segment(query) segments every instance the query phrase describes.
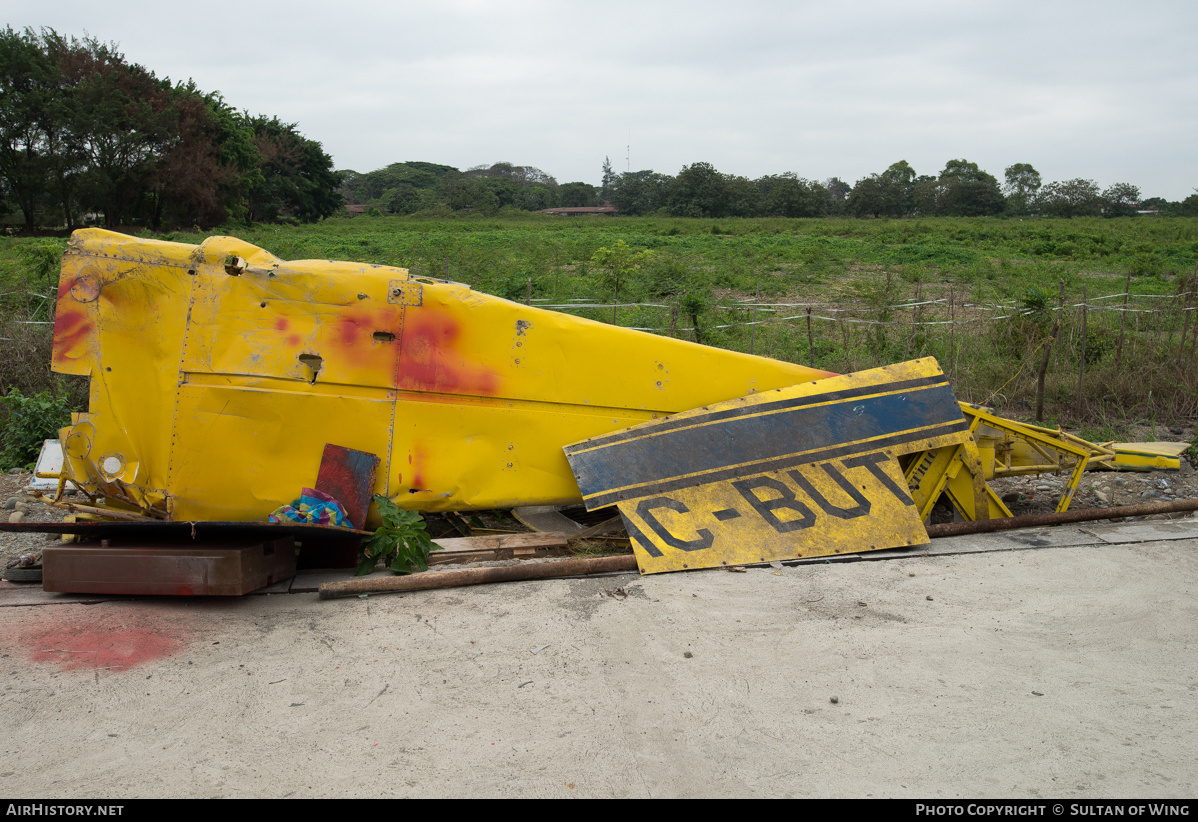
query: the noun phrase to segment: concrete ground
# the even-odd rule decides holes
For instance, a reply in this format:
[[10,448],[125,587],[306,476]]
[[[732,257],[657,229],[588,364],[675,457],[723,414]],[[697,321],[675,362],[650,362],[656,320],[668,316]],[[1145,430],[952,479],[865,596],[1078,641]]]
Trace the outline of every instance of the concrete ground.
[[311,592],[221,600],[145,598],[93,602],[1,584],[0,629],[0,794],[34,797],[576,796],[1189,797],[1198,784],[1198,520],[1050,529],[936,541],[933,549],[887,560],[640,576],[631,574],[324,601]]

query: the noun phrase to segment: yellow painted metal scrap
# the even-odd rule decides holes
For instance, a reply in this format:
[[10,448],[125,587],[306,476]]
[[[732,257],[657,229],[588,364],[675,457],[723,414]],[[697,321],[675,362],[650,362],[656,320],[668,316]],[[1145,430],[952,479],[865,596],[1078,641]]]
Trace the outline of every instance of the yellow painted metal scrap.
[[944,493],[962,519],[971,521],[1013,516],[1010,511],[986,481],[1000,477],[1068,471],[1070,477],[1056,510],[1062,512],[1068,509],[1081,478],[1097,446],[1061,432],[998,417],[977,406],[961,403],[961,408],[973,437],[957,446],[930,449],[909,457],[905,465],[905,477],[922,519],[927,520],[937,499]]
[[63,431],[66,476],[90,494],[164,519],[259,520],[314,481],[327,442],[376,454],[382,459],[375,488],[408,509],[443,510],[573,502],[580,494],[562,451],[562,445],[698,406],[826,377],[826,372],[609,326],[476,293],[466,285],[412,277],[403,269],[324,260],[287,262],[233,237],[213,237],[199,245],[150,241],[93,229],[75,232],[62,264],[52,364],[56,372],[91,376],[89,409]]
[[1164,442],[1141,442],[1137,443],[1112,443],[1112,449],[1117,454],[1110,467],[1120,470],[1145,471],[1155,470],[1179,471],[1181,467],[1181,457],[1190,446],[1190,443]]
[[627,526],[642,574],[926,544],[928,537],[895,457],[939,448],[949,451],[972,439],[969,427],[936,360],[928,358],[790,386],[699,408],[570,445],[565,448],[589,509],[616,503]]

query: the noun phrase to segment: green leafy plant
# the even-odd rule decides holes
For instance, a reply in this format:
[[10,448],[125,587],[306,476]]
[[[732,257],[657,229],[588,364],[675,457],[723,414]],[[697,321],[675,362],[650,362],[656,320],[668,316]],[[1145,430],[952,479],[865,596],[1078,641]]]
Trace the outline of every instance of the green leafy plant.
[[1043,286],[1030,286],[1020,296],[1019,301],[1022,309],[1036,316],[1047,315],[1058,296],[1057,290]]
[[399,509],[389,498],[376,494],[374,498],[384,523],[365,544],[357,566],[356,576],[372,573],[380,557],[392,556],[388,568],[398,575],[428,570],[428,557],[431,551],[441,549],[430,538],[425,529],[425,524],[419,512]]
[[47,392],[42,392],[26,397],[14,386],[6,396],[0,396],[0,470],[15,468],[32,469],[45,439],[57,438],[59,429],[69,424],[71,410],[69,397],[65,394],[56,398]]
[[[641,269],[654,254],[651,250],[635,250],[626,244],[623,239],[619,239],[614,246],[599,248],[592,257],[592,262],[602,267],[606,273],[603,282],[605,286],[612,289],[615,302],[619,301],[621,282],[625,283]],[[613,324],[616,317],[614,304],[613,306]]]
[[27,283],[30,287],[41,288],[42,284],[51,289],[56,288],[63,250],[62,244],[49,241],[22,244],[16,248],[28,272],[32,274],[35,282]]

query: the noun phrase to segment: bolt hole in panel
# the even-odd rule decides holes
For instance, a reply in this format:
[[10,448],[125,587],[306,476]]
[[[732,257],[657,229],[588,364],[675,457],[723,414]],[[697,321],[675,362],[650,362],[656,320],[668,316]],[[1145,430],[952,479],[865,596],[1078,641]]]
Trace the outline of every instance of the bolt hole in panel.
[[309,382],[314,383],[321,370],[323,363],[323,359],[319,355],[309,354],[301,354],[297,356],[299,361],[307,370],[307,378]]

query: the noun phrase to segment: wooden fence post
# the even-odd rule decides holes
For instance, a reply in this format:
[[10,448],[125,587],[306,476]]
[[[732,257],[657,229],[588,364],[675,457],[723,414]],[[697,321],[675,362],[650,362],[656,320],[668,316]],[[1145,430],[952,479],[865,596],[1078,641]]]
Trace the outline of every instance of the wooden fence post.
[[1130,274],[1128,272],[1125,285],[1125,292],[1123,296],[1123,309],[1120,313],[1120,329],[1118,341],[1115,367],[1118,374],[1121,366],[1121,358],[1124,339],[1124,330],[1128,301],[1130,290]]
[[750,351],[751,356],[755,353],[755,336],[757,317],[758,306],[760,291],[760,284],[758,280],[757,284],[752,315],[751,328]]
[[950,285],[949,305],[950,313],[950,339],[948,371],[951,378],[954,370],[955,324],[954,290],[952,285]]
[[1082,415],[1084,392],[1083,388],[1087,337],[1087,305],[1086,288],[1083,284],[1082,295],[1082,317],[1081,340],[1081,349],[1079,361],[1079,373],[1077,393],[1075,408],[1075,415],[1079,420]]
[[809,363],[812,368],[814,368],[814,351],[811,316],[812,312],[812,308],[808,305],[806,318],[807,324],[807,331],[809,343]]
[[921,293],[921,285],[917,282],[912,309],[912,325],[905,350],[904,359],[909,360],[913,348],[920,311]]
[[1059,279],[1059,308],[1049,337],[1045,342],[1045,346],[1037,378],[1036,405],[1036,421],[1041,422],[1043,418],[1043,405],[1045,377],[1053,344],[1059,332],[1064,300],[1064,279]]
[[1177,359],[1180,364],[1184,355],[1184,351],[1190,324],[1190,314],[1194,312],[1187,311],[1187,303],[1193,292],[1188,292],[1180,296],[1181,310],[1183,320],[1183,328],[1178,350],[1177,355]]
[[849,354],[849,334],[847,326],[843,318],[840,320],[843,342],[843,349],[846,366],[845,370],[850,372],[854,370],[852,361]]

